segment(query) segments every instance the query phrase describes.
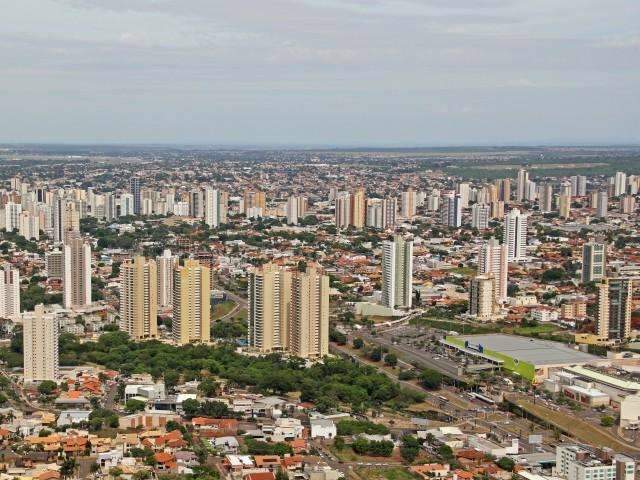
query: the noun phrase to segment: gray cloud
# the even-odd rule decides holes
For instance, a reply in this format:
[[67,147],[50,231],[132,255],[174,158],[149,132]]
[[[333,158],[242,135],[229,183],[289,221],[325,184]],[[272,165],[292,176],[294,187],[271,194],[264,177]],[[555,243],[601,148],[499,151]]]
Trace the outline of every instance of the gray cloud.
[[0,36],[0,97],[5,113],[0,119],[0,141],[101,141],[355,143],[404,143],[413,144],[544,142],[640,142],[640,31],[635,20],[640,17],[640,2],[633,0],[535,0],[188,0],[23,0],[3,5],[4,26]]

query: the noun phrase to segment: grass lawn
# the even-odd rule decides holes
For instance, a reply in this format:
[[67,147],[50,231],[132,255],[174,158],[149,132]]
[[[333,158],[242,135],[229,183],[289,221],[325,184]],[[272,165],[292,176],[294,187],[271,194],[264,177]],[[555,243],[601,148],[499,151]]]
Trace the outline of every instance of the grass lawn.
[[356,472],[360,477],[366,480],[414,480],[417,478],[405,467],[397,466],[399,467],[390,467],[386,468],[382,467],[357,468]]
[[[515,327],[512,329],[512,333],[520,335],[530,335],[535,333],[540,334],[545,334],[554,332],[560,329],[558,326],[550,324],[542,324],[537,326],[525,327]],[[505,333],[507,333],[507,329],[505,329]]]
[[467,276],[468,277],[477,275],[477,270],[476,268],[468,267],[455,267],[457,268],[450,269],[449,272],[458,274],[463,276]]
[[229,300],[224,301],[216,304],[213,308],[213,318],[218,319],[229,313],[236,305],[235,301]]

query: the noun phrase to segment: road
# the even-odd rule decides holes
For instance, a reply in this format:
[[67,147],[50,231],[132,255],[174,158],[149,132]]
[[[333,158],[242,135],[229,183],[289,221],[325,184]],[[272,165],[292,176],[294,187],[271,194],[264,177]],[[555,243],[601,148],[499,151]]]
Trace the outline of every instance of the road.
[[392,340],[383,335],[379,336],[372,336],[368,331],[361,331],[357,334],[366,341],[380,345],[387,348],[391,351],[394,351],[406,361],[412,364],[417,364],[437,371],[448,377],[461,382],[465,382],[466,378],[459,374],[457,365],[443,359],[435,359],[427,352],[419,351],[400,344],[394,344]]

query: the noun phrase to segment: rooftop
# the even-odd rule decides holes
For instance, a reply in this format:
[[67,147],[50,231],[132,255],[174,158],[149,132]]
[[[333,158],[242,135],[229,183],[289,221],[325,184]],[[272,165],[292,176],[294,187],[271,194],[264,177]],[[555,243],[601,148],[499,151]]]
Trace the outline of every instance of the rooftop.
[[455,338],[476,345],[481,345],[486,349],[496,351],[518,360],[528,362],[536,366],[570,364],[583,364],[596,362],[601,359],[594,355],[570,348],[561,343],[519,336],[502,334],[487,334],[483,335],[475,335],[459,336]]

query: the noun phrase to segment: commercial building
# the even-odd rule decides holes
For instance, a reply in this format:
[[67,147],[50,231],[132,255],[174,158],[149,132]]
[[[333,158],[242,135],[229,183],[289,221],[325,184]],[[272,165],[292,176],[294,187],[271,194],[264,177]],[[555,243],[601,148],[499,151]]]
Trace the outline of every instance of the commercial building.
[[20,311],[20,281],[19,270],[13,268],[10,264],[6,263],[0,270],[0,318],[10,318],[19,315]]
[[590,450],[583,446],[560,444],[556,448],[556,459],[555,474],[568,480],[633,480],[635,477],[635,461],[631,458],[625,455],[618,454],[611,457],[603,458],[602,454],[598,454],[594,451]]
[[56,381],[59,373],[59,356],[58,347],[59,323],[55,313],[44,313],[44,306],[40,304],[35,306],[34,313],[25,314],[23,318],[23,341],[24,363],[24,382],[27,383],[47,380]]
[[120,307],[120,329],[128,333],[131,338],[137,341],[157,338],[158,277],[156,261],[137,256],[132,260],[125,261],[121,266]]
[[562,343],[512,335],[500,334],[485,334],[481,335],[465,335],[449,336],[440,342],[447,347],[455,349],[465,354],[493,364],[497,367],[513,372],[529,380],[538,382],[548,378],[550,371],[558,370],[570,366],[590,364],[594,365],[607,364],[609,360],[568,347]]
[[63,301],[65,308],[73,308],[90,306],[92,302],[91,295],[91,246],[74,231],[62,247],[63,255]]
[[600,337],[605,337],[611,340],[617,340],[621,341],[630,337],[631,331],[631,316],[633,297],[633,280],[628,278],[618,278],[612,279],[604,278],[598,286],[597,303],[596,328],[596,334]]
[[393,309],[397,307],[404,308],[411,308],[412,304],[413,249],[413,239],[406,239],[400,235],[396,235],[393,241],[384,241],[382,244],[382,305]]
[[183,266],[178,266],[174,273],[172,334],[174,341],[179,345],[195,342],[205,343],[210,341],[210,270],[195,260],[187,259]]

